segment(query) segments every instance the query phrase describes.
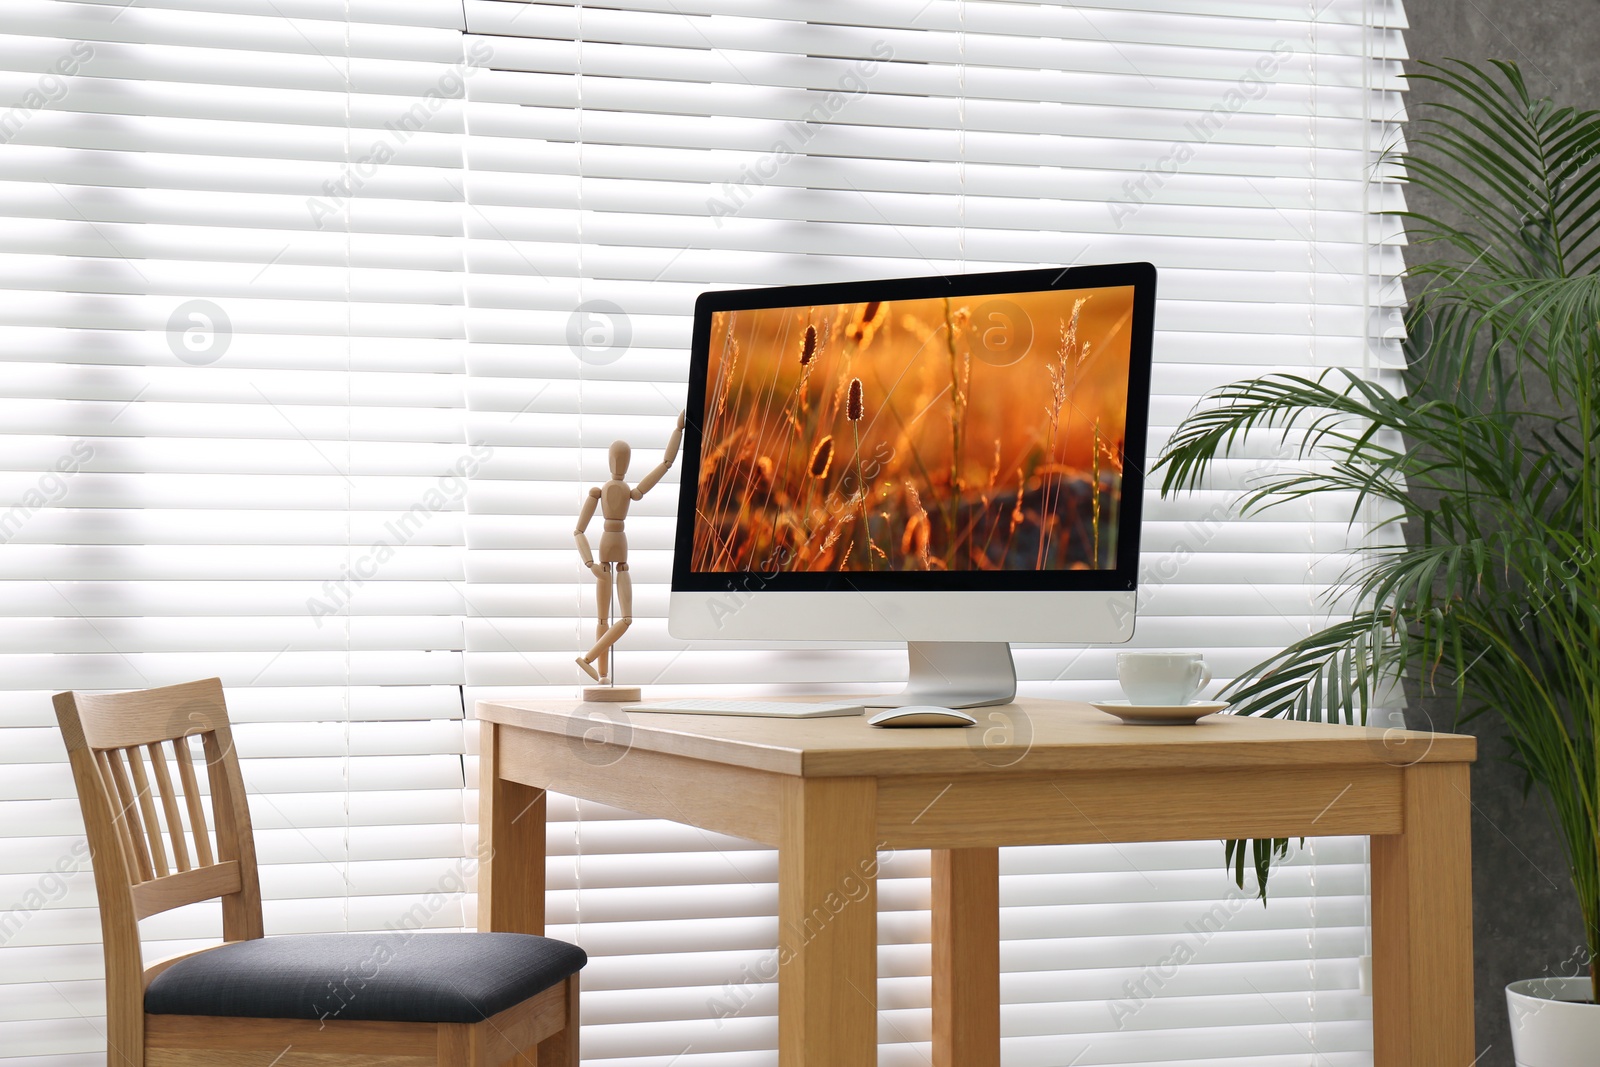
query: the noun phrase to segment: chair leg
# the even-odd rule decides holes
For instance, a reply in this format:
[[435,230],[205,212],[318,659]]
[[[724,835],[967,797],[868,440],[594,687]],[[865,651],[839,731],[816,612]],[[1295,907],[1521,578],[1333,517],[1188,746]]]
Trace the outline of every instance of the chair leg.
[[566,1024],[562,1030],[540,1042],[537,1047],[537,1067],[579,1067],[580,1062],[579,1047],[579,974],[573,974],[565,981],[566,995]]
[[478,1067],[477,1043],[475,1029],[471,1024],[457,1023],[438,1023],[436,1061],[439,1067]]

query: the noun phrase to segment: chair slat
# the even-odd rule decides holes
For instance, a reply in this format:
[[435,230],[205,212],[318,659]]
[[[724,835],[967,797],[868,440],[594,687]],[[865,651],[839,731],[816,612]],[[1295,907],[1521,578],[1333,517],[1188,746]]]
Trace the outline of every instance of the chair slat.
[[203,801],[194,767],[194,756],[186,736],[172,741],[178,756],[178,766],[190,818],[191,831],[195,844],[197,861],[200,866],[209,866],[215,862],[211,848]]
[[[119,795],[109,758],[105,752],[90,750],[90,754],[95,763],[105,790],[105,795],[113,810],[113,820],[115,831],[118,835],[126,862],[133,863],[134,854],[131,837],[122,816],[122,801]],[[125,872],[130,879],[136,881],[133,872]]]
[[156,877],[164,877],[170,873],[164,842],[149,782],[144,767],[143,751],[135,745],[123,750],[131,772],[145,833],[150,847],[153,870]]
[[166,752],[161,743],[152,743],[146,747],[152,767],[154,777],[166,820],[173,860],[179,872],[189,871],[191,867],[181,816],[168,767]]
[[96,753],[114,789],[116,805],[116,821],[124,836],[124,843],[137,869],[131,872],[137,882],[147,881],[154,877],[150,858],[142,832],[134,832],[132,813],[137,802],[119,749],[106,749]]

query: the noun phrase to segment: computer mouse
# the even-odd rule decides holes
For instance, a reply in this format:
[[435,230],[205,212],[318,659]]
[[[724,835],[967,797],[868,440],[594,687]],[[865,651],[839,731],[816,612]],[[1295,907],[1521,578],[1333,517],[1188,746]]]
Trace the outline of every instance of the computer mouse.
[[962,727],[976,725],[977,719],[966,711],[938,706],[919,705],[886,709],[872,716],[868,721],[870,726],[889,727]]

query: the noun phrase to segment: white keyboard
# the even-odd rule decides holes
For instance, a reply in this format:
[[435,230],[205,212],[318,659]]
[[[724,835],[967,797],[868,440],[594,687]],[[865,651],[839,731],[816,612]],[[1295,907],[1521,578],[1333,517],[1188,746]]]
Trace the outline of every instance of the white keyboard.
[[865,711],[864,705],[853,703],[700,699],[680,699],[622,706],[624,712],[651,712],[769,717],[792,719],[802,719],[862,715]]

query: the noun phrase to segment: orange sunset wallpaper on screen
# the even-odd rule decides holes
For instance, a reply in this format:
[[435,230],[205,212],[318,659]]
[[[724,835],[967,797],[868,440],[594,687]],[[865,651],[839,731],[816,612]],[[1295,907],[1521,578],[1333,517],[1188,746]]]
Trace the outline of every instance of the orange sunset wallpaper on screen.
[[936,298],[714,313],[712,319],[693,547],[693,570],[714,572],[1112,569],[1115,564],[1134,289],[1112,287],[959,298]]

